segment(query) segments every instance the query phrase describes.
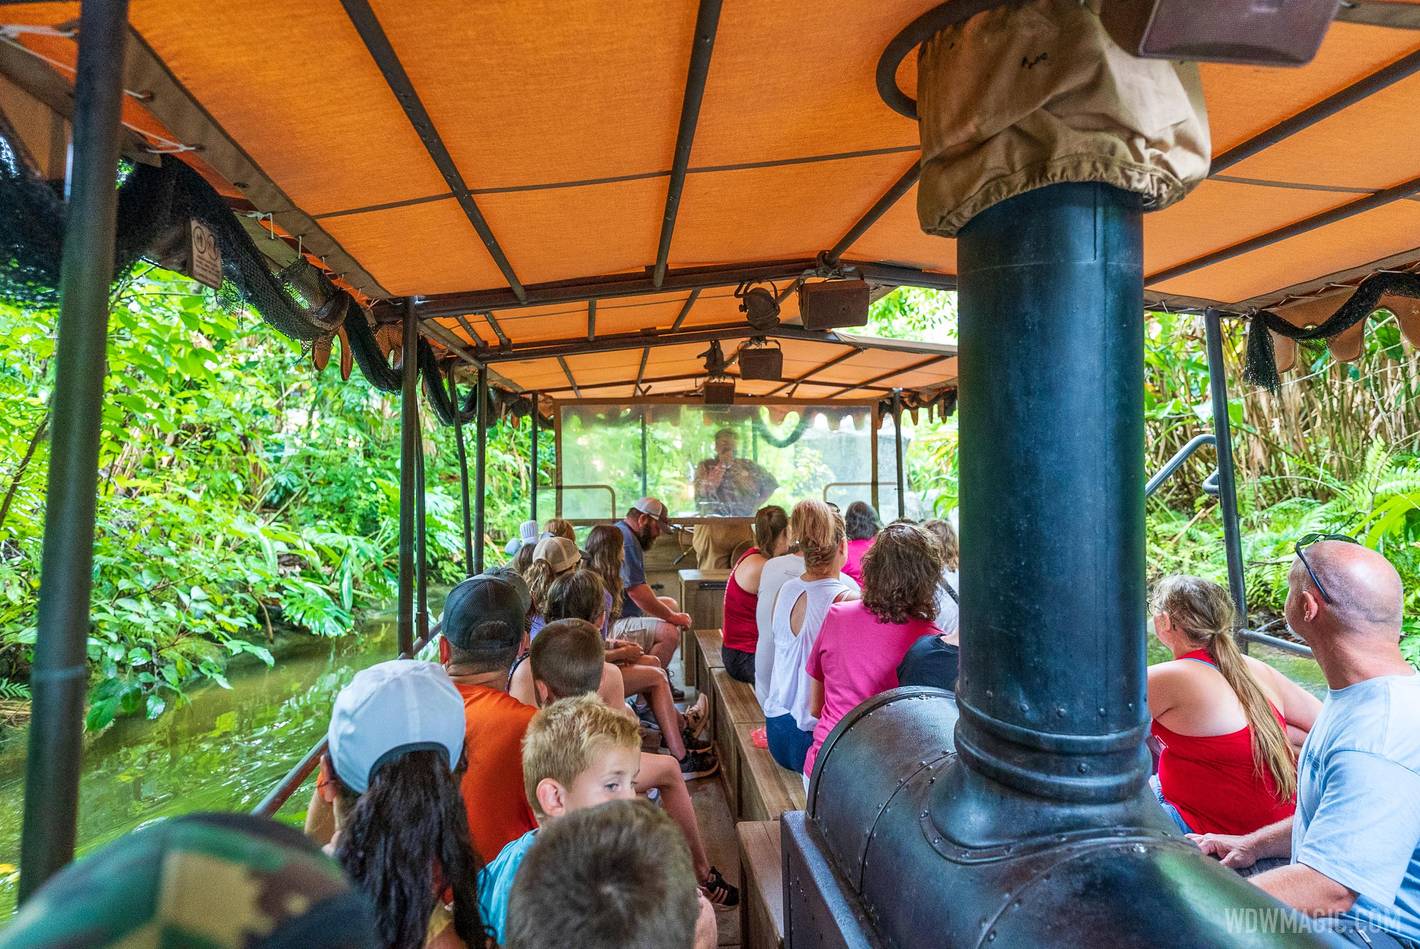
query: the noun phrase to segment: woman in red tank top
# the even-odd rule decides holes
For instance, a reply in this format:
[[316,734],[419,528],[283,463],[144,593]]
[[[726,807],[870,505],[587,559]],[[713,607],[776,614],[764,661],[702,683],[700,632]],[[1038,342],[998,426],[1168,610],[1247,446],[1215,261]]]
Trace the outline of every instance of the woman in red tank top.
[[1152,603],[1156,635],[1176,658],[1148,668],[1148,696],[1153,736],[1163,745],[1153,786],[1158,799],[1183,832],[1244,834],[1291,816],[1295,808],[1297,750],[1320,710],[1321,702],[1271,667],[1242,655],[1235,641],[1236,610],[1226,589],[1198,577],[1172,576],[1159,582]]
[[755,545],[745,552],[733,566],[726,584],[722,625],[722,658],[726,672],[736,680],[754,684],[754,655],[758,641],[756,614],[760,578],[764,564],[768,559],[785,553],[788,549],[787,516],[782,507],[771,505],[761,508],[756,512],[753,531]]

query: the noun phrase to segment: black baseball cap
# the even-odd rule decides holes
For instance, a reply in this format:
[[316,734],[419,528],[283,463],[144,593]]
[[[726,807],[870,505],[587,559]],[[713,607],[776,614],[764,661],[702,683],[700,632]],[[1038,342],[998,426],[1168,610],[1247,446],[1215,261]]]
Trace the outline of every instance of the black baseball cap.
[[500,653],[518,644],[525,632],[528,609],[526,597],[509,577],[483,574],[465,580],[453,588],[446,598],[441,633],[455,647],[471,653]]

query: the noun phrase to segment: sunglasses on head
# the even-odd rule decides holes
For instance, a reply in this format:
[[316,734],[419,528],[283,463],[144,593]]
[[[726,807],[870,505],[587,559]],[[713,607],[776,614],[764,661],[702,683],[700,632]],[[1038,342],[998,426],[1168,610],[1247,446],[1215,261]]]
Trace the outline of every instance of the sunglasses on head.
[[1321,541],[1336,541],[1360,545],[1359,541],[1347,535],[1334,533],[1311,532],[1298,539],[1295,545],[1295,552],[1324,601],[1330,604],[1335,603],[1325,589],[1304,553],[1304,549]]

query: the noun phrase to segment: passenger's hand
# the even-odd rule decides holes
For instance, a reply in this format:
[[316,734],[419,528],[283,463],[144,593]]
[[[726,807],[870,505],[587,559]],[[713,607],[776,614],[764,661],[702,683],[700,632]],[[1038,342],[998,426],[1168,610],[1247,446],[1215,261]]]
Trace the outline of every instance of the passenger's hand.
[[688,613],[673,613],[670,618],[670,622],[674,625],[680,627],[690,627],[692,623],[692,619]]
[[1216,857],[1224,866],[1235,869],[1242,869],[1252,866],[1258,858],[1256,850],[1257,846],[1251,835],[1189,834],[1188,837],[1207,855]]

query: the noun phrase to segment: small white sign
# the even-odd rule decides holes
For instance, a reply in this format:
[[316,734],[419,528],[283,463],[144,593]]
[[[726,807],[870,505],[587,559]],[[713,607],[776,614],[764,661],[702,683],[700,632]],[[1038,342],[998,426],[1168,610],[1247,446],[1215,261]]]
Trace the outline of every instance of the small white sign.
[[223,280],[220,251],[213,233],[208,227],[193,217],[190,221],[190,264],[191,276],[197,281],[214,289],[219,289]]

